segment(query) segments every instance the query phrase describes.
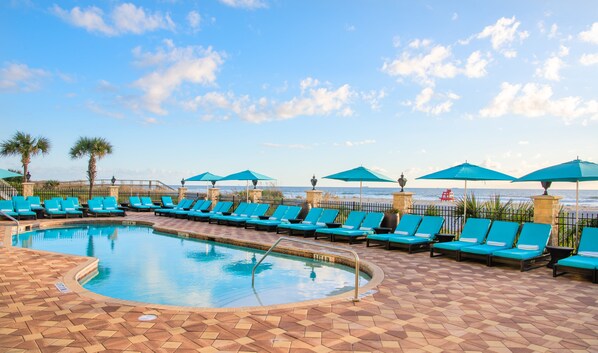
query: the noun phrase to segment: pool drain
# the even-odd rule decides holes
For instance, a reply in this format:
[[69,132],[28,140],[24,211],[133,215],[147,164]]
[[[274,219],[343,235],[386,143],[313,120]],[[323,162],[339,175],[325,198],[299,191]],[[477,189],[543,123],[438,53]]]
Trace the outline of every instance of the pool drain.
[[138,317],[138,320],[141,321],[152,321],[156,319],[157,317],[156,315],[152,314],[146,314]]

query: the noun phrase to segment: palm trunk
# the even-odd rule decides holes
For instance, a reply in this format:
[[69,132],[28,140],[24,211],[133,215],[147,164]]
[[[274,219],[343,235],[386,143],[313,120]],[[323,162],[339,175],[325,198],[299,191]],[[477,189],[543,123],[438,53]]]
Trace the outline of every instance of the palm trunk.
[[90,201],[92,199],[92,195],[93,187],[96,175],[96,163],[95,156],[91,155],[89,160],[88,167],[89,190],[89,197]]
[[23,155],[21,160],[23,168],[23,172],[22,181],[23,183],[27,181],[26,176],[28,172],[28,165],[30,162],[30,157],[25,155]]

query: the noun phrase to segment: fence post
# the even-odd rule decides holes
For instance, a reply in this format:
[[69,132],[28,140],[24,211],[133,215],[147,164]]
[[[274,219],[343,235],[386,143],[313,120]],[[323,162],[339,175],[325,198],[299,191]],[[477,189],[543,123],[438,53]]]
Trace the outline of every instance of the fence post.
[[110,197],[114,197],[117,201],[118,203],[119,195],[119,186],[115,185],[110,185],[112,186],[108,186],[109,191],[109,195]]
[[184,198],[187,191],[187,188],[183,187],[179,187],[178,190],[178,202],[181,202],[183,198]]
[[550,245],[558,245],[558,225],[557,223],[560,206],[559,200],[563,197],[550,195],[541,195],[537,196],[532,196],[534,207],[534,223],[543,223],[552,225],[552,229],[550,241]]
[[320,206],[322,199],[323,192],[320,190],[309,190],[307,191],[306,192],[306,202],[311,208],[315,208]]
[[250,189],[249,192],[249,200],[251,200],[251,202],[256,203],[260,202],[262,195],[262,190],[260,189]]
[[23,182],[22,185],[22,196],[26,197],[35,195],[34,194],[34,187],[35,183],[31,182]]
[[219,188],[209,188],[207,194],[207,199],[212,201],[212,207],[217,203],[220,195],[220,191]]
[[409,192],[394,192],[393,195],[393,209],[398,210],[399,216],[403,216],[404,214],[408,214],[413,204],[413,193]]

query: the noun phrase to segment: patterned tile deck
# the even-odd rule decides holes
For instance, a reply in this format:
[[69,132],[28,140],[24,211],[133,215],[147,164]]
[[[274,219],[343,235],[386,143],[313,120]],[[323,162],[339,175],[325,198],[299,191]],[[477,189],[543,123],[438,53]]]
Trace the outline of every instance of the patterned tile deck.
[[[0,248],[0,352],[118,352],[123,351],[152,352],[432,352],[598,352],[598,286],[586,279],[569,276],[553,279],[548,269],[543,268],[523,273],[514,268],[502,266],[489,268],[479,263],[460,262],[444,258],[430,259],[427,253],[409,255],[400,251],[389,251],[358,244],[351,247],[364,259],[380,266],[386,274],[376,293],[357,303],[342,301],[295,307],[231,312],[198,312],[168,309],[155,309],[100,300],[77,293],[61,293],[53,286],[71,269],[84,262],[83,258],[12,248]],[[146,220],[171,229],[272,244],[277,235],[134,213],[127,220]],[[158,320],[140,323],[136,318],[145,313],[157,314]]]

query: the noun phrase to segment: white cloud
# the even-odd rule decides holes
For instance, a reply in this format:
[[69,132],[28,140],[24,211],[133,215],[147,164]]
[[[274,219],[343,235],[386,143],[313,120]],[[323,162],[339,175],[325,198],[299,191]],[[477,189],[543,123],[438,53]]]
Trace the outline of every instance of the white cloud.
[[197,30],[200,28],[201,20],[201,16],[199,12],[195,11],[190,11],[187,16],[187,20],[189,24],[193,30]]
[[145,118],[143,122],[145,124],[158,124],[159,122],[156,118],[152,117],[148,117],[150,118]]
[[[416,97],[415,102],[406,102],[406,105],[412,106],[414,111],[418,111],[426,113],[432,115],[438,115],[444,113],[450,112],[454,101],[459,99],[460,97],[454,93],[440,94],[435,94],[433,89],[430,87],[425,87]],[[434,99],[439,99],[444,100],[436,105],[431,105],[430,102]]]
[[493,100],[489,106],[480,110],[481,117],[499,117],[510,114],[533,118],[537,117],[550,116],[561,118],[565,123],[569,123],[576,119],[583,118],[594,120],[598,119],[598,101],[594,100],[585,101],[580,97],[571,96],[558,99],[554,99],[552,88],[548,85],[541,85],[533,83],[528,83],[524,85],[518,84],[511,84],[506,82],[501,85],[501,91]]
[[211,92],[198,96],[184,104],[187,109],[195,111],[202,107],[211,116],[215,116],[213,112],[218,111],[220,116],[227,116],[230,111],[243,120],[254,123],[259,123],[271,121],[292,119],[301,116],[324,116],[333,114],[341,116],[347,116],[353,113],[350,107],[351,97],[355,95],[349,85],[345,84],[335,89],[313,86],[318,80],[307,78],[301,82],[301,95],[282,102],[271,101],[264,97],[253,101],[248,95],[238,96],[230,92],[225,94],[218,92]]
[[362,99],[370,105],[371,109],[376,111],[380,109],[381,107],[380,101],[385,98],[387,94],[386,93],[384,89],[383,89],[376,91],[377,90],[372,90],[368,92],[361,92],[360,95]]
[[530,34],[526,31],[518,31],[518,29],[521,24],[515,17],[509,18],[502,17],[493,25],[486,26],[482,31],[475,36],[479,39],[490,38],[493,49],[501,53],[508,58],[512,58],[516,56],[517,52],[509,46],[517,39],[522,40],[526,39]]
[[307,89],[309,88],[318,86],[320,83],[318,80],[310,77],[308,77],[303,80],[300,83],[301,92],[303,92]]
[[138,47],[134,51],[134,55],[139,56],[144,64],[151,63],[158,66],[156,70],[142,77],[133,83],[133,86],[138,88],[144,92],[141,108],[156,114],[164,115],[168,112],[162,108],[162,103],[168,99],[176,89],[184,83],[203,85],[212,85],[216,80],[216,74],[223,62],[223,56],[210,48],[206,49],[191,46],[180,48],[175,47],[170,41],[166,41],[167,50],[160,48],[154,53],[144,53]]
[[283,144],[264,142],[266,143],[262,143],[263,146],[270,148],[279,149],[279,148],[288,149],[298,149],[303,150],[312,148],[312,146],[310,146],[303,144]]
[[17,91],[31,92],[39,89],[41,84],[40,80],[51,75],[46,71],[41,69],[31,68],[27,64],[13,63],[6,63],[0,70],[0,90]]
[[266,3],[264,1],[256,0],[218,0],[222,3],[228,6],[235,8],[239,8],[252,9],[263,8],[267,7]]
[[488,60],[484,59],[480,51],[474,52],[468,57],[464,72],[467,77],[474,78],[478,78],[486,76],[487,73],[485,68],[488,64]]
[[579,60],[581,64],[586,66],[598,64],[598,54],[583,54]]
[[569,55],[569,48],[563,45],[560,45],[558,54],[556,54],[560,57],[565,57]]
[[354,32],[356,29],[355,25],[351,25],[347,24],[346,26],[345,24],[345,31],[350,32]]
[[582,41],[589,42],[594,44],[598,44],[598,22],[594,22],[589,30],[585,31],[579,33],[579,37]]
[[536,70],[536,75],[550,81],[560,81],[560,70],[565,66],[564,61],[560,58],[556,56],[552,56],[544,62],[543,66]]
[[554,22],[551,26],[550,31],[548,35],[548,38],[553,39],[554,37],[555,39],[558,34],[558,25],[555,23]]
[[[365,139],[367,140],[355,141],[345,141],[342,145],[348,147],[353,147],[371,144],[375,144],[376,142],[376,140],[372,139]],[[334,145],[340,145],[342,144],[338,144],[338,143]]]
[[[115,7],[109,17],[104,15],[103,9],[93,6],[83,9],[77,6],[70,10],[64,9],[55,4],[50,11],[65,21],[77,27],[83,28],[90,32],[95,32],[110,36],[114,36],[128,33],[139,34],[160,29],[174,30],[175,25],[168,14],[164,15],[158,12],[153,14],[145,11],[142,7],[138,7],[130,3],[124,3]],[[109,19],[111,24],[107,23]]]
[[115,119],[124,119],[125,117],[122,113],[118,112],[110,111],[100,106],[100,105],[93,101],[88,101],[84,104],[89,110],[97,114],[109,117]]
[[451,18],[452,21],[456,21],[459,17],[457,13],[456,12],[454,13],[453,14]]

